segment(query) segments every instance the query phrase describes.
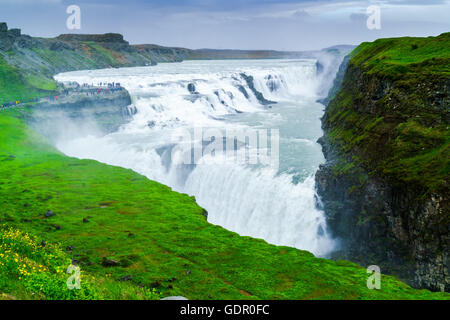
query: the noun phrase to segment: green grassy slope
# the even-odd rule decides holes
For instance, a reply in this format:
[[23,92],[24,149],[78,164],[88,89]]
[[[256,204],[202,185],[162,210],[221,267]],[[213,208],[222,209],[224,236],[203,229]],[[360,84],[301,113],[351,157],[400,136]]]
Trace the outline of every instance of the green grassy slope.
[[0,54],[0,104],[4,104],[8,102],[18,100],[23,101],[27,101],[37,97],[46,96],[52,94],[56,89],[56,83],[52,80],[44,76],[26,72],[23,71],[6,63]]
[[156,290],[134,286],[130,283],[116,281],[108,276],[96,278],[79,270],[80,287],[78,289],[68,288],[67,282],[71,276],[70,284],[75,285],[76,273],[68,268],[72,263],[70,256],[61,247],[13,228],[0,225],[0,300],[26,299],[77,300],[110,299],[137,299],[156,300],[161,298]]
[[448,193],[450,146],[450,137],[448,124],[450,120],[449,106],[450,64],[450,32],[437,37],[382,39],[369,43],[364,43],[352,52],[346,78],[339,93],[328,107],[325,127],[330,128],[329,137],[331,142],[338,146],[344,155],[350,155],[355,163],[369,169],[372,173],[387,178],[393,185],[410,184],[423,189],[423,195],[433,192]]
[[[124,276],[132,276],[131,285],[155,289],[163,295],[182,295],[192,299],[449,299],[448,294],[413,289],[389,276],[382,276],[381,290],[369,290],[366,286],[367,274],[365,269],[349,262],[320,259],[305,251],[271,245],[261,240],[243,237],[207,222],[200,208],[191,197],[173,192],[170,188],[149,180],[132,171],[87,160],[78,160],[62,155],[28,127],[23,118],[24,110],[14,109],[0,112],[0,223],[37,235],[50,243],[59,243],[62,248],[70,246],[72,257],[79,261],[82,270],[96,278],[108,278],[116,282],[109,287],[116,289],[117,280]],[[16,295],[20,298],[34,297],[29,286],[21,285],[22,291],[10,292],[12,286],[0,281],[0,292]],[[103,267],[102,258],[114,259],[121,264],[115,267]],[[49,209],[57,214],[47,219],[44,215]],[[20,284],[21,280],[14,278],[9,283]]]

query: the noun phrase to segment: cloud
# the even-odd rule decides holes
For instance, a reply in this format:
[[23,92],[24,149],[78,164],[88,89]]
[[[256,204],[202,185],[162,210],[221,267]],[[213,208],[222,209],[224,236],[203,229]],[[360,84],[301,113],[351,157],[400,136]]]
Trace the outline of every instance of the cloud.
[[351,13],[349,17],[351,21],[356,22],[361,22],[367,20],[368,15],[361,13]]
[[61,4],[62,2],[62,0],[0,0],[0,5],[5,4],[24,5],[40,5],[57,4]]
[[293,18],[300,19],[307,19],[311,17],[309,13],[305,10],[302,9],[300,10],[295,11],[292,15]]
[[448,2],[445,0],[390,0],[386,2],[388,3],[386,4],[397,5],[416,5],[420,6],[429,5],[438,5],[445,4]]

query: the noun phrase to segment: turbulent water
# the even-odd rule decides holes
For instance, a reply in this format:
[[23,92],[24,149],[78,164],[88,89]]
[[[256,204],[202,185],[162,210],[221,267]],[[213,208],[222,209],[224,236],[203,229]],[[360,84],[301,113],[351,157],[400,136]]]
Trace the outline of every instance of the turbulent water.
[[[57,147],[68,155],[80,158],[94,159],[106,163],[132,169],[152,179],[171,186],[174,190],[196,196],[198,203],[208,211],[208,220],[240,234],[264,239],[273,244],[291,246],[310,251],[319,256],[326,256],[336,244],[328,234],[324,213],[318,209],[313,176],[320,164],[324,161],[320,146],[316,142],[321,135],[320,118],[323,112],[323,106],[317,103],[318,93],[323,91],[323,80],[318,74],[315,60],[237,60],[233,61],[191,61],[178,64],[162,64],[150,67],[82,71],[60,74],[55,78],[60,81],[74,81],[92,84],[118,82],[131,93],[133,104],[130,108],[134,113],[132,121],[121,127],[119,131],[105,136],[91,135],[57,141]],[[183,150],[186,150],[186,139],[178,142],[174,138],[181,129],[191,130],[195,128],[211,128],[241,132],[254,132],[258,130],[270,132],[267,146],[252,148],[247,140],[236,141],[233,145],[235,153],[245,152],[247,159],[252,152],[264,153],[271,148],[270,155],[275,162],[254,164],[220,156],[220,152],[203,152],[208,145],[201,143],[199,161],[189,165],[182,161]],[[190,139],[198,145],[198,139],[193,135]],[[215,162],[203,161],[215,157]]]

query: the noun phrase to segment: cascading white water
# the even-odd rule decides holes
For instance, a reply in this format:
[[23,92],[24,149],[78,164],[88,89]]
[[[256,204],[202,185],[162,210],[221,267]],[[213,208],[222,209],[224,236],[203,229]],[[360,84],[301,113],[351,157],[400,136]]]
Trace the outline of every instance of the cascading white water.
[[[132,169],[150,178],[171,186],[175,190],[196,196],[197,202],[209,212],[208,220],[243,235],[261,238],[273,244],[291,246],[310,251],[323,257],[333,249],[334,242],[328,235],[324,213],[317,209],[313,175],[323,158],[320,148],[315,142],[321,135],[320,122],[322,107],[315,102],[320,82],[316,75],[316,65],[314,60],[246,60],[242,61],[192,61],[179,64],[163,64],[153,67],[114,69],[65,73],[55,76],[57,80],[92,84],[118,82],[129,91],[137,112],[129,123],[121,127],[119,131],[105,136],[86,136],[70,140],[57,140],[57,147],[70,156],[93,159],[106,163]],[[280,150],[279,169],[260,165],[254,166],[229,160],[213,164],[186,165],[173,157],[178,146],[174,142],[173,133],[181,128],[191,129],[200,127],[227,129],[280,129]]]

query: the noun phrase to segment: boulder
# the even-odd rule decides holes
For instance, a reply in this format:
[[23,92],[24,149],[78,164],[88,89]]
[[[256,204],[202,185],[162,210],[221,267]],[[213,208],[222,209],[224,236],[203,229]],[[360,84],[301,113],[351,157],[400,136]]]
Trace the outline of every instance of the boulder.
[[111,259],[103,258],[102,265],[105,267],[115,267],[120,266],[120,263],[118,261]]
[[189,83],[187,87],[188,91],[192,94],[198,94],[198,92],[196,90],[195,84],[191,83]]
[[1,22],[3,23],[0,23],[0,32],[7,32],[8,30],[7,24],[5,22]]
[[49,218],[55,216],[56,214],[50,210],[49,210],[43,215],[47,218]]

